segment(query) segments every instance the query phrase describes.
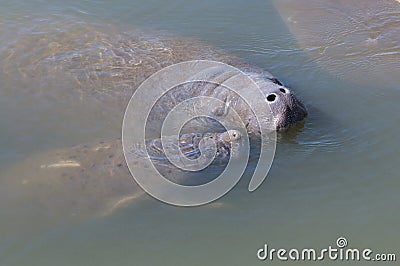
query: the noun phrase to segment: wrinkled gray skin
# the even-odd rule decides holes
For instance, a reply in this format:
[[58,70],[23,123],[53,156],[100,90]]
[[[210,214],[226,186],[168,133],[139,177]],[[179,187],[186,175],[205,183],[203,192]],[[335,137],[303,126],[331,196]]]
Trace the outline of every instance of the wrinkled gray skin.
[[[127,103],[135,89],[149,76],[167,66],[184,61],[204,59],[224,62],[240,69],[253,78],[260,87],[264,94],[266,103],[270,106],[274,117],[274,129],[283,129],[303,120],[307,113],[302,103],[296,98],[291,90],[285,86],[268,72],[255,66],[251,66],[239,58],[209,46],[188,40],[180,40],[162,37],[157,38],[146,36],[141,33],[123,33],[110,26],[84,23],[77,21],[64,21],[59,18],[53,21],[49,18],[26,22],[22,17],[19,26],[17,22],[15,27],[29,28],[22,35],[20,31],[3,32],[9,41],[0,52],[0,57],[6,58],[6,63],[2,67],[2,73],[13,75],[20,72],[18,79],[26,82],[29,93],[34,94],[39,92],[41,97],[50,96],[55,100],[65,101],[66,98],[73,98],[74,94],[86,105],[93,105],[93,112],[104,112],[109,114],[109,119],[120,121]],[[225,102],[226,96],[218,92],[219,88],[212,90],[207,86],[195,86],[187,86],[176,95],[174,99],[202,95],[214,96]],[[246,124],[250,121],[249,132],[257,132],[257,127],[247,105],[239,103],[236,109]],[[163,112],[168,112],[172,106],[165,106]],[[161,117],[154,116],[160,125]]]
[[[79,21],[58,18],[53,20],[51,16],[47,18],[17,18],[14,24],[16,29],[6,28],[1,34],[6,34],[8,42],[3,44],[0,55],[5,63],[1,67],[2,75],[11,79],[16,77],[21,87],[16,93],[38,97],[43,97],[55,103],[77,102],[88,108],[88,113],[102,113],[103,119],[93,121],[98,126],[114,126],[119,131],[126,106],[133,92],[144,80],[157,71],[172,64],[189,60],[204,59],[219,61],[238,67],[251,76],[260,86],[265,96],[265,102],[271,107],[275,122],[274,129],[284,129],[304,119],[307,113],[304,107],[295,97],[292,92],[269,73],[259,68],[249,65],[238,58],[203,44],[196,42],[174,38],[150,37],[140,33],[128,33],[119,31],[111,26],[83,23]],[[144,193],[134,182],[130,175],[123,156],[120,141],[108,141],[104,143],[82,145],[34,155],[10,168],[1,182],[0,204],[5,204],[4,210],[12,206],[31,210],[35,216],[59,219],[75,216],[86,217],[92,214],[107,214],[116,208],[136,199]],[[260,125],[256,124],[248,107],[239,101],[235,103],[231,94],[220,91],[220,87],[211,88],[197,83],[185,88],[173,96],[175,100],[201,95],[215,96],[223,101],[230,100],[248,128],[249,133],[257,133]],[[160,106],[155,108],[151,118],[155,125],[160,125],[163,117],[171,108],[167,101],[161,101]],[[161,170],[180,180],[192,179],[175,168],[173,169],[161,159],[157,163]],[[206,123],[201,131],[186,131],[189,132],[216,132],[212,126]],[[222,158],[227,158],[229,145],[222,145]],[[132,156],[142,151],[140,147],[136,147]],[[142,162],[139,155],[136,162]]]
[[[143,197],[144,193],[136,184],[130,174],[123,155],[121,141],[109,141],[75,146],[70,148],[56,150],[34,156],[12,167],[6,174],[7,178],[0,188],[0,206],[5,203],[4,209],[8,206],[22,207],[32,211],[35,215],[49,219],[69,219],[77,216],[81,218],[96,215],[105,215],[109,214],[119,207]],[[178,142],[176,137],[166,138],[166,145],[173,145],[178,144],[179,148],[185,156],[192,159],[197,158],[200,154],[199,144],[201,139],[205,137],[214,139],[216,146],[216,156],[217,162],[225,162],[229,160],[232,144],[237,143],[241,138],[240,132],[233,130],[226,132],[200,134],[196,133],[180,135]],[[127,155],[133,157],[136,162],[140,163],[145,159],[146,151],[161,174],[167,175],[173,171],[172,177],[174,182],[183,182],[191,176],[185,171],[176,169],[170,164],[166,162],[166,158],[163,152],[160,139],[147,140],[145,147],[139,144],[135,145]],[[203,149],[209,149],[206,145]]]
[[[165,154],[164,149],[180,150],[184,156],[190,159],[197,159],[201,154],[200,145],[201,139],[209,139],[215,142],[216,146],[216,155],[214,158],[215,161],[226,162],[230,156],[231,146],[232,142],[237,142],[243,135],[237,130],[230,130],[222,133],[189,133],[180,135],[179,138],[173,136],[169,137],[165,137],[164,142],[167,146],[163,146],[160,138],[148,140],[147,139],[145,148],[139,144],[133,146],[129,151],[131,155],[140,159],[140,158],[148,156],[150,159],[158,161],[169,161]],[[206,152],[211,147],[205,146],[202,152]],[[147,154],[144,152],[147,151]]]
[[267,103],[271,109],[273,115],[275,119],[275,129],[278,130],[285,129],[303,120],[307,115],[307,111],[305,107],[302,102],[297,99],[292,91],[287,87],[282,84],[278,79],[274,77],[270,74],[264,71],[260,73],[248,72],[244,72],[251,77],[263,92],[265,96]]
[[[253,69],[243,69],[244,73],[250,76],[260,89],[265,97],[264,103],[270,107],[272,119],[266,118],[263,124],[263,117],[256,117],[251,108],[241,97],[224,85],[224,80],[219,80],[217,84],[206,82],[193,82],[180,85],[167,92],[160,101],[155,104],[151,113],[148,119],[148,129],[151,131],[160,132],[162,124],[159,122],[164,120],[166,116],[178,103],[191,98],[199,96],[207,96],[219,99],[224,103],[219,108],[211,107],[208,113],[202,114],[218,118],[226,115],[233,108],[240,117],[247,129],[248,133],[258,136],[261,126],[268,130],[279,130],[286,129],[291,126],[302,120],[307,116],[307,112],[304,106],[294,95],[292,91],[267,72],[263,71],[256,71]],[[202,132],[219,131],[223,130],[220,124],[210,119],[201,118],[186,124],[188,132],[198,131]],[[256,118],[260,119],[260,125]]]

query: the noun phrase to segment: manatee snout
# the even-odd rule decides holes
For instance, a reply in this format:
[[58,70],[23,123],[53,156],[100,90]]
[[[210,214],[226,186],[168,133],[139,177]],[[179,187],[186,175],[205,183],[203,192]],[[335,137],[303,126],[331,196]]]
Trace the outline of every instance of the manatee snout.
[[296,97],[289,88],[283,86],[279,86],[268,92],[266,96],[266,101],[269,105],[274,116],[275,120],[275,124],[276,130],[286,129],[291,126],[295,124],[304,120],[308,113],[303,103],[298,99]]

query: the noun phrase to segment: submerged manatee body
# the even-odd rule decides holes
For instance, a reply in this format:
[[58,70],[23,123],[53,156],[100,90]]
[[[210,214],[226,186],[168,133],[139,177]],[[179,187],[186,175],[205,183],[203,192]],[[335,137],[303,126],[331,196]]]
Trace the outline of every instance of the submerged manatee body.
[[[291,90],[266,71],[248,64],[238,58],[203,44],[196,42],[171,38],[153,37],[137,32],[122,32],[109,25],[84,23],[78,21],[61,18],[24,18],[14,21],[15,29],[0,32],[7,35],[7,42],[0,51],[0,56],[6,64],[2,65],[2,75],[7,79],[18,79],[22,89],[14,92],[56,103],[78,103],[89,111],[84,115],[101,113],[103,118],[93,122],[100,127],[115,127],[114,140],[118,138],[125,108],[133,92],[144,80],[157,71],[172,64],[190,60],[206,59],[220,61],[237,67],[250,76],[260,87],[265,97],[265,104],[270,106],[274,119],[273,129],[286,128],[304,119],[307,113],[304,107]],[[56,217],[87,216],[92,214],[107,213],[126,202],[136,199],[143,193],[133,182],[125,163],[120,142],[111,140],[103,143],[84,145],[33,155],[7,171],[1,189],[2,202],[12,202],[7,199],[12,198],[16,208],[23,206],[39,215]],[[224,91],[219,87],[212,87],[199,83],[182,87],[170,95],[175,102],[198,95],[217,97],[234,108],[239,114],[250,133],[257,133],[262,124],[258,124],[249,108],[228,91]],[[196,184],[191,176],[186,173],[170,167],[163,162],[159,162],[160,169],[179,181],[186,181],[190,184]],[[160,125],[165,114],[173,107],[168,100],[161,101],[151,117],[153,125]],[[216,132],[206,123],[201,131],[194,133]],[[136,147],[132,154],[140,153],[141,147]],[[228,155],[228,145],[221,145],[226,148],[222,154]],[[98,139],[105,138],[100,134],[90,138]],[[153,137],[159,137],[157,131]],[[140,155],[137,159],[141,164]],[[72,119],[81,114],[77,113]]]
[[[115,140],[81,145],[47,152],[33,156],[9,169],[2,181],[0,189],[1,204],[14,206],[16,212],[22,208],[33,212],[38,216],[46,217],[50,219],[69,219],[77,216],[81,218],[96,215],[107,215],[127,203],[138,201],[145,193],[136,183],[130,175],[122,150],[121,141]],[[226,163],[231,156],[232,145],[240,144],[241,134],[236,129],[221,133],[209,133],[201,134],[197,133],[183,134],[179,138],[173,137],[164,139],[166,145],[176,145],[186,158],[195,159],[210,147],[205,145],[200,152],[200,143],[203,138],[212,138],[216,146],[216,153],[213,167]],[[132,147],[127,154],[129,160],[134,160],[136,164],[141,164],[146,168],[146,156],[150,157],[160,173],[171,177],[171,181],[178,183],[192,183],[190,172],[177,169],[169,163],[163,151],[160,139],[147,140],[145,146],[138,144]]]
[[[109,25],[91,24],[51,17],[46,19],[40,18],[31,18],[35,21],[28,23],[24,17],[15,25],[26,28],[0,33],[6,34],[8,42],[0,52],[0,57],[4,59],[5,63],[2,67],[3,74],[15,77],[19,80],[26,82],[25,93],[38,94],[39,97],[47,97],[54,101],[79,101],[88,106],[95,112],[104,113],[104,120],[121,121],[125,107],[134,91],[146,78],[165,67],[177,63],[190,60],[209,60],[220,61],[239,68],[256,81],[265,96],[265,101],[271,107],[275,122],[275,129],[286,128],[304,119],[307,113],[304,107],[296,98],[291,90],[283,85],[280,81],[268,72],[257,67],[248,64],[242,60],[217,49],[194,41],[149,36],[136,32],[122,32]],[[189,96],[201,95],[220,96],[208,87],[195,86],[195,88],[186,87],[177,94],[185,94]],[[249,107],[242,105],[236,110],[244,113],[248,112]],[[252,119],[247,115],[243,115],[243,120]]]
[[287,27],[296,39],[300,47],[311,56],[312,60],[331,74],[342,79],[364,85],[376,84],[376,86],[388,85],[398,88],[398,71],[400,67],[399,52],[400,29],[399,25],[400,17],[400,0],[365,0],[361,1],[355,0],[329,0],[325,1],[313,0],[280,0],[274,2],[277,11],[281,16]]

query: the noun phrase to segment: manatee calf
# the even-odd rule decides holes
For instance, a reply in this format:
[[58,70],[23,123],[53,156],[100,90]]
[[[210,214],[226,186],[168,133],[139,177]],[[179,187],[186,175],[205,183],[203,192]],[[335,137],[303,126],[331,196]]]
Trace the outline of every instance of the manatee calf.
[[[272,116],[264,119],[273,120],[272,129],[277,130],[287,128],[303,120],[307,114],[305,107],[284,84],[268,72],[220,50],[197,42],[161,36],[155,37],[136,31],[121,31],[110,25],[83,22],[69,18],[49,16],[45,18],[29,17],[15,18],[12,31],[8,28],[0,33],[7,36],[0,52],[4,63],[1,67],[3,79],[12,82],[16,79],[22,88],[11,92],[24,100],[41,99],[43,103],[50,103],[53,108],[69,108],[69,119],[79,119],[83,111],[85,116],[93,117],[91,127],[113,129],[115,134],[111,137],[100,132],[89,136],[94,139],[111,139],[103,143],[82,145],[35,155],[9,169],[2,180],[1,193],[3,208],[26,208],[39,215],[56,219],[73,216],[86,217],[91,215],[108,213],[125,202],[129,202],[143,194],[130,177],[123,155],[120,142],[115,140],[119,137],[124,112],[130,98],[140,84],[155,72],[173,64],[185,61],[203,59],[219,61],[235,66],[252,78],[260,86],[263,103],[271,108]],[[259,127],[267,126],[257,123],[249,106],[245,104],[233,93],[219,86],[196,82],[175,88],[155,105],[149,121],[150,127],[159,127],[163,119],[175,104],[188,98],[201,95],[219,98],[224,104],[219,109],[207,110],[217,115],[223,115],[232,108],[239,114],[248,131],[257,135]],[[199,154],[198,143],[200,134],[216,134],[218,152],[217,161],[224,163],[225,159],[231,156],[229,143],[220,129],[216,130],[207,119],[198,132],[187,128],[185,132],[196,132],[180,138],[181,145],[176,148],[189,157],[195,157]],[[177,182],[196,184],[197,180],[194,176],[173,168],[163,159],[158,140],[150,140],[149,147],[158,169]],[[131,153],[140,165],[143,147],[132,147]],[[160,132],[149,130],[151,139],[160,137]],[[56,130],[51,122],[41,121],[49,129]],[[88,125],[81,123],[78,128],[84,131]],[[81,105],[78,112],[73,112],[77,103]],[[28,118],[24,123],[32,123]],[[30,137],[35,138],[34,131]]]
[[[98,142],[90,144],[84,144],[35,155],[9,169],[5,174],[1,182],[0,204],[6,209],[12,205],[16,213],[20,208],[29,210],[39,217],[58,220],[68,219],[76,216],[80,218],[108,214],[127,203],[136,201],[143,196],[144,192],[135,182],[129,172],[122,150],[121,141]],[[216,145],[215,166],[226,163],[230,158],[232,145],[239,142],[241,138],[241,132],[234,130],[221,133],[209,133],[203,134],[193,133],[164,139],[167,146],[175,146],[187,157],[193,159],[201,155],[200,144],[202,139],[207,138],[212,139]],[[190,172],[178,169],[169,163],[165,156],[160,138],[146,141],[146,146],[137,143],[128,154],[130,160],[134,160],[138,165],[145,162],[144,157],[148,155],[162,175],[170,176],[175,182],[191,179]],[[202,152],[206,151],[210,147],[204,146]]]

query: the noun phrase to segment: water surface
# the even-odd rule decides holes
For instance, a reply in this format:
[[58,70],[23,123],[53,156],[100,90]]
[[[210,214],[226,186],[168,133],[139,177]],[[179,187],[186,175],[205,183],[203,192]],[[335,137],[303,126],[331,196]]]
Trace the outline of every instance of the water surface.
[[[247,192],[248,178],[239,183],[237,187],[214,205],[195,208],[178,208],[150,199],[127,206],[106,217],[51,223],[35,215],[35,211],[3,202],[0,211],[0,265],[250,265],[263,264],[256,259],[256,251],[265,243],[277,248],[306,247],[323,248],[334,243],[337,237],[345,235],[351,246],[386,252],[398,252],[399,194],[398,154],[400,81],[399,38],[400,5],[395,1],[368,1],[364,6],[358,1],[233,1],[220,0],[209,3],[205,1],[85,1],[0,1],[0,64],[2,68],[0,90],[0,180],[12,165],[44,151],[88,142],[94,139],[116,138],[120,136],[120,120],[109,119],[110,112],[116,111],[100,105],[94,96],[83,103],[79,100],[81,95],[64,75],[30,76],[36,69],[29,67],[40,51],[29,50],[36,44],[22,39],[48,20],[48,29],[58,28],[61,37],[64,30],[76,25],[83,27],[94,24],[110,34],[128,36],[136,31],[151,36],[173,35],[200,41],[223,49],[271,72],[292,88],[308,107],[310,114],[304,126],[281,134],[274,162],[267,179],[260,188],[251,194]],[[50,63],[39,69],[57,67]],[[74,51],[73,42],[68,49]],[[19,221],[15,217],[27,217]]]

